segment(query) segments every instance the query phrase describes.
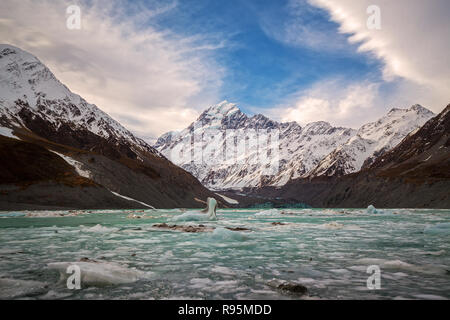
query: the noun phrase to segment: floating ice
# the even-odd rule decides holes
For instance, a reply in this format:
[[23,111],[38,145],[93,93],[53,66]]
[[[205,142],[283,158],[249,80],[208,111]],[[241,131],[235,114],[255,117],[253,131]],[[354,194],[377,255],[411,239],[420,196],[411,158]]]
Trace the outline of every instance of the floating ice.
[[27,296],[34,295],[42,294],[47,291],[45,283],[36,281],[20,280],[16,279],[0,278],[0,299],[10,299]]
[[437,223],[439,224],[427,226],[424,230],[424,233],[430,234],[449,235],[450,235],[450,223]]
[[0,213],[0,217],[22,217],[26,216],[26,214],[22,212],[9,212],[7,213]]
[[99,224],[98,225],[88,228],[84,228],[83,231],[88,232],[108,233],[111,233],[119,231],[119,229],[117,228],[113,228],[105,227]]
[[221,228],[216,228],[208,237],[217,241],[244,241],[248,239],[248,237],[240,232],[233,231],[223,228],[219,227]]
[[26,213],[26,217],[33,218],[40,218],[61,217],[69,217],[80,216],[86,214],[86,212],[84,211],[68,211],[70,212],[64,211],[32,211]]
[[69,267],[75,265],[79,267],[81,272],[81,286],[102,286],[132,283],[146,277],[146,273],[138,270],[128,268],[118,264],[110,262],[62,262],[60,263],[52,263],[48,264],[48,269],[59,271],[60,275],[60,281],[66,281],[71,274],[66,273]]
[[255,216],[276,216],[280,215],[280,214],[279,210],[275,209],[269,209],[271,210],[267,210],[261,211],[255,214]]
[[185,213],[184,213],[171,219],[173,221],[209,221],[209,219],[207,215],[201,213],[187,212]]
[[383,214],[384,212],[384,211],[377,209],[372,205],[369,205],[366,211],[369,214]]
[[443,275],[447,273],[446,267],[435,265],[415,265],[404,262],[400,260],[390,260],[371,258],[364,258],[356,261],[365,265],[377,265],[381,267],[379,268],[386,269],[398,270],[428,274]]
[[175,221],[208,221],[217,220],[216,209],[217,211],[217,201],[213,198],[208,198],[207,201],[207,207],[203,210],[200,212],[187,212],[179,216],[173,218],[172,220]]

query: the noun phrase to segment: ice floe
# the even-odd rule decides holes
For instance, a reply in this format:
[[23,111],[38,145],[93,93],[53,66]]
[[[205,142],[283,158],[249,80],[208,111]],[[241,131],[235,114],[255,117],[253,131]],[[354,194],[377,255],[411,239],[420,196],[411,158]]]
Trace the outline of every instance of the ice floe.
[[111,262],[102,262],[92,261],[90,262],[61,262],[48,264],[48,269],[58,271],[60,275],[60,281],[66,281],[71,274],[67,272],[68,268],[73,265],[80,267],[81,286],[102,286],[132,283],[144,278],[150,276],[150,273],[128,268],[128,267]]
[[244,241],[248,239],[248,236],[240,232],[232,231],[228,229],[220,227],[220,228],[215,229],[212,233],[208,235],[209,238],[218,241]]

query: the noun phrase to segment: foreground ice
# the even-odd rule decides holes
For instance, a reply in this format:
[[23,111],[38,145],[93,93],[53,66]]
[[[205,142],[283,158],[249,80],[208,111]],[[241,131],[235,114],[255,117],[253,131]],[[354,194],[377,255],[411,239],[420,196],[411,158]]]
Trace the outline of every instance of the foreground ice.
[[60,274],[60,281],[66,281],[71,274],[67,273],[68,267],[75,265],[79,267],[81,271],[81,283],[86,286],[102,286],[119,284],[132,283],[146,277],[146,273],[134,269],[130,269],[124,266],[110,262],[62,262],[58,263],[51,263],[47,265],[50,270],[57,270]]
[[[157,210],[115,210],[81,211],[81,215],[68,211],[35,211],[32,218],[26,215],[30,212],[8,212],[0,220],[0,298],[24,299],[170,299],[181,297],[188,299],[429,299],[450,298],[450,243],[449,238],[450,210],[412,209],[383,209],[383,214],[367,214],[367,209],[241,209],[219,210],[220,220],[210,221],[208,215],[195,210]],[[71,274],[66,273],[68,265],[80,265],[82,275],[81,290],[68,290],[64,282]],[[379,266],[382,274],[382,290],[371,291],[367,289],[367,268],[373,265]],[[275,278],[277,283],[297,284],[307,287],[307,294],[297,297],[270,285]],[[175,224],[181,228],[204,228],[209,232],[162,232],[153,226],[171,223],[176,216],[180,221]],[[206,223],[187,222],[193,215]],[[129,215],[143,214],[140,219],[127,219]]]
[[244,241],[248,239],[247,235],[240,232],[237,232],[233,231],[223,228],[217,228],[211,233],[213,234],[208,235],[208,238],[218,242],[227,241]]

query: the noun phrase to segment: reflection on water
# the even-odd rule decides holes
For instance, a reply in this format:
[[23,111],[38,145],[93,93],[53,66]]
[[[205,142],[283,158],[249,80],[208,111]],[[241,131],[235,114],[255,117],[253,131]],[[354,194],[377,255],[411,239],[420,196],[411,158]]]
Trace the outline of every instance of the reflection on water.
[[[450,210],[361,210],[299,209],[267,210],[218,210],[218,221],[186,221],[177,217],[184,213],[180,210],[164,210],[69,211],[11,212],[0,214],[0,298],[68,299],[299,299],[277,289],[272,282],[300,284],[308,288],[308,294],[301,299],[429,299],[450,298]],[[63,271],[73,262],[78,262],[82,271],[82,290],[68,290],[65,281],[68,275]],[[381,290],[367,290],[367,267],[377,264],[381,270]],[[154,224],[163,224],[194,227],[185,229],[154,228]],[[185,217],[195,213],[189,210]]]

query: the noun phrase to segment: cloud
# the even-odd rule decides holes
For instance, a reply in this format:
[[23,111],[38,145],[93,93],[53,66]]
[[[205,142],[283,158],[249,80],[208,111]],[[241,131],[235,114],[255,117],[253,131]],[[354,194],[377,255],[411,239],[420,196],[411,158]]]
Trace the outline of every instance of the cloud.
[[177,5],[175,1],[162,6],[154,5],[150,8],[143,2],[132,1],[133,5],[119,0],[107,1],[102,0],[84,1],[75,1],[81,7],[82,19],[82,30],[69,30],[66,26],[66,7],[73,5],[74,1],[30,0],[1,0],[0,5],[0,36],[3,42],[17,46],[35,55],[53,71],[57,77],[72,90],[114,117],[130,129],[147,137],[155,137],[167,131],[187,126],[198,115],[200,110],[210,104],[218,101],[222,78],[225,71],[213,57],[213,51],[225,45],[223,41],[211,42],[211,37],[193,36],[181,36],[160,28],[154,22],[154,18],[167,13]]
[[[339,33],[346,37],[350,48],[356,48],[358,52],[368,53],[367,57],[381,60],[381,78],[377,70],[368,73],[365,81],[348,79],[343,76],[331,79],[323,79],[306,89],[302,89],[290,96],[277,107],[269,110],[269,114],[281,121],[297,121],[302,124],[324,120],[336,125],[358,127],[381,116],[393,107],[406,107],[419,103],[435,112],[440,112],[450,101],[450,43],[447,38],[450,31],[450,22],[448,18],[450,3],[446,0],[423,1],[419,0],[379,0],[375,2],[371,0],[338,0],[308,0],[308,3],[329,13],[330,19],[339,25]],[[304,11],[301,19],[290,20],[285,30],[299,30],[298,35],[291,31],[291,38],[284,36],[284,40],[296,45],[301,42],[314,50],[322,47],[328,50],[340,51],[340,47],[332,43],[328,46],[322,44],[323,40],[331,37],[336,32],[331,28],[314,28],[314,24],[307,20],[304,16],[308,11],[304,0],[291,0],[290,6]],[[366,9],[375,3],[381,10],[381,30],[369,30],[367,23],[369,16]],[[316,42],[306,41],[308,32],[303,31],[312,29],[312,35],[317,38]]]
[[346,37],[330,30],[335,30],[337,26],[333,23],[327,21],[327,16],[324,11],[308,4],[306,0],[289,0],[282,13],[283,17],[282,19],[277,15],[270,11],[265,13],[260,13],[260,25],[263,31],[270,37],[278,41],[291,46],[311,49],[316,51],[337,52],[343,53],[349,50],[346,44]]
[[[359,44],[359,51],[373,53],[375,57],[384,62],[383,75],[383,81],[391,82],[401,88],[394,102],[400,94],[410,95],[411,99],[420,99],[420,103],[427,105],[433,110],[439,112],[450,100],[450,44],[448,37],[450,30],[450,22],[448,15],[450,4],[448,0],[432,0],[428,1],[418,0],[379,0],[375,1],[369,0],[341,0],[337,1],[327,0],[308,0],[311,4],[328,11],[332,20],[340,24],[340,32],[349,36],[349,43]],[[368,30],[367,25],[368,16],[367,8],[375,3],[381,10],[381,30]],[[416,93],[418,88],[421,92],[421,98]]]
[[286,102],[268,111],[273,118],[283,122],[296,121],[302,125],[317,121],[326,121],[336,126],[352,127],[356,128],[370,119],[374,119],[382,115],[383,111],[376,107],[379,102],[378,98],[380,89],[380,84],[370,82],[357,84],[347,83],[342,79],[329,79],[320,82],[308,89],[300,91],[288,98]]

